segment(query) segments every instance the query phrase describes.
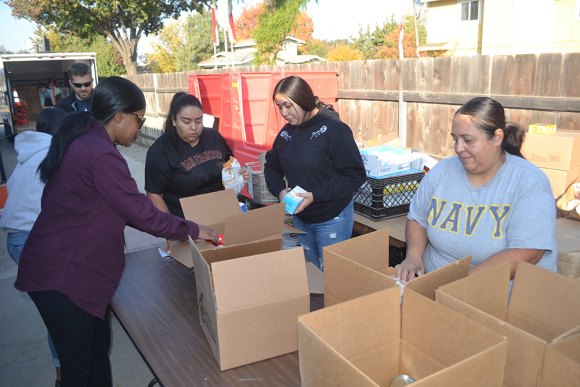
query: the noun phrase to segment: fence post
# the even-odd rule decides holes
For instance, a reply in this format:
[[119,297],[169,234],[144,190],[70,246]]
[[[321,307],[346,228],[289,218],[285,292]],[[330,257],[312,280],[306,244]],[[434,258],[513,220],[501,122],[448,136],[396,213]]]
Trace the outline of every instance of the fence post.
[[154,95],[155,99],[156,109],[157,117],[159,117],[160,107],[158,89],[158,78],[157,73],[154,73],[153,76]]

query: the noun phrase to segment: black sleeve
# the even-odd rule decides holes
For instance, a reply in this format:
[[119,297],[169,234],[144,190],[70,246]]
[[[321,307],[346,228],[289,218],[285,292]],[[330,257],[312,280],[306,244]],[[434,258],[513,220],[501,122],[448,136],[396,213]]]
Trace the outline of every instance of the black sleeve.
[[167,192],[167,188],[171,175],[171,168],[162,143],[156,142],[148,149],[146,158],[145,169],[145,188],[146,192],[163,195]]
[[338,176],[328,181],[312,190],[315,201],[319,202],[330,201],[350,195],[356,191],[366,180],[366,173],[360,152],[354,139],[352,132],[348,126],[341,122],[340,129],[335,136],[330,137],[329,151],[334,168],[339,172]]
[[264,176],[268,190],[276,197],[278,198],[280,192],[286,188],[286,184],[284,180],[284,175],[277,152],[277,148],[278,140],[279,136],[277,136],[275,141],[271,150],[267,152],[265,157],[266,161],[264,167]]

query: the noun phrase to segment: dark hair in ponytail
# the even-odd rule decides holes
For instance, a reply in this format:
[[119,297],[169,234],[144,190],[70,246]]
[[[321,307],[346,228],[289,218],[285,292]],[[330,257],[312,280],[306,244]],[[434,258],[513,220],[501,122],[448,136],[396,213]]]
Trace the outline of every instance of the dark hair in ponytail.
[[318,97],[315,96],[311,87],[303,78],[296,76],[288,76],[288,77],[281,79],[276,85],[273,91],[272,98],[274,101],[276,94],[282,94],[299,106],[305,111],[310,112],[319,107],[323,107],[328,109],[334,111],[333,106],[320,101]]
[[495,135],[495,131],[500,128],[504,133],[502,144],[502,148],[510,154],[524,158],[521,152],[521,147],[525,138],[525,131],[516,124],[510,122],[506,123],[504,108],[499,102],[487,97],[477,97],[470,100],[458,109],[455,115],[467,115],[472,117],[474,125],[491,139]]
[[83,112],[73,113],[64,118],[59,128],[53,136],[47,156],[41,163],[38,168],[41,180],[46,183],[60,165],[68,147],[75,139],[87,132],[90,127],[97,121],[104,125],[108,123],[118,112],[135,112],[145,108],[146,102],[143,93],[137,85],[124,78],[113,76],[100,81],[94,89],[91,106],[91,113]]

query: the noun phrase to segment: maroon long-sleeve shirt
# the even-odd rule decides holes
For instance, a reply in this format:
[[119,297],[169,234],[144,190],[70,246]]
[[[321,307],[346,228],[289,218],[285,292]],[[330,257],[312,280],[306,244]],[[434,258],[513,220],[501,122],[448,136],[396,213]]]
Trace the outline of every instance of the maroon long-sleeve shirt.
[[127,224],[155,236],[178,240],[199,237],[199,228],[197,224],[158,210],[146,195],[140,193],[129,171],[126,161],[118,151],[102,125],[97,124],[70,144],[59,167],[46,184],[42,199],[42,210],[32,229],[22,254],[15,286],[20,291],[56,290],[65,294],[77,305],[89,314],[103,318],[121,277],[125,262],[123,232]]

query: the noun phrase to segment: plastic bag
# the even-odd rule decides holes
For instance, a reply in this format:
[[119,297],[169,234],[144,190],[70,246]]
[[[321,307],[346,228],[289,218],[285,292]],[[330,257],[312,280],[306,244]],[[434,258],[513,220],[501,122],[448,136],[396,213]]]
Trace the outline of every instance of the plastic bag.
[[230,158],[224,165],[222,171],[222,180],[223,184],[226,189],[233,189],[236,194],[240,193],[243,187],[244,183],[244,179],[241,173],[242,169],[240,163],[234,157],[230,157]]

